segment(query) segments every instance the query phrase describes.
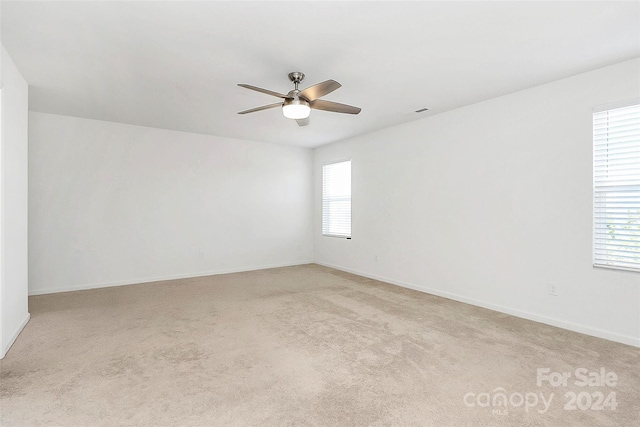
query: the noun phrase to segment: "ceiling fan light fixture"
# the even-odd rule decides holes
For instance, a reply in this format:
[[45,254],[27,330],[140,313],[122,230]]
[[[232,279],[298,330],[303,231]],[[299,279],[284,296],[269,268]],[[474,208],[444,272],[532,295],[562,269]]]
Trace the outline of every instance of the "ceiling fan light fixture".
[[286,99],[283,104],[282,108],[283,114],[286,118],[299,120],[309,117],[311,109],[308,102],[302,99],[295,98],[293,99]]

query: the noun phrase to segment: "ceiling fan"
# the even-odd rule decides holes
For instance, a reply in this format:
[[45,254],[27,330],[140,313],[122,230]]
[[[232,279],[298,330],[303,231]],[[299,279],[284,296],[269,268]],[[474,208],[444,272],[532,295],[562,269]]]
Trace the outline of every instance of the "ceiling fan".
[[328,80],[318,84],[309,87],[303,90],[298,89],[299,83],[303,81],[305,75],[300,72],[293,72],[288,74],[289,79],[294,83],[295,89],[289,91],[286,95],[269,90],[246,84],[237,84],[239,86],[283,99],[284,101],[255,108],[239,112],[238,114],[245,114],[269,109],[273,108],[282,107],[283,115],[288,118],[295,119],[299,126],[305,126],[309,124],[310,109],[315,109],[334,112],[352,114],[358,114],[361,110],[361,108],[339,103],[318,99],[341,87],[341,84],[333,80]]

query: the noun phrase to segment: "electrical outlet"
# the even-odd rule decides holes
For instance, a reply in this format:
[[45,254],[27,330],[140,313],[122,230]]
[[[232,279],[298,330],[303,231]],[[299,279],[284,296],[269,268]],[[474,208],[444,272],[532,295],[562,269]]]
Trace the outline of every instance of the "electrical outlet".
[[375,256],[374,254],[374,259],[376,263],[379,262],[379,258],[377,254]]
[[553,282],[549,282],[548,285],[548,294],[552,296],[558,296],[559,286],[557,283]]
[[199,257],[200,259],[204,259],[204,251],[200,250],[199,253]]

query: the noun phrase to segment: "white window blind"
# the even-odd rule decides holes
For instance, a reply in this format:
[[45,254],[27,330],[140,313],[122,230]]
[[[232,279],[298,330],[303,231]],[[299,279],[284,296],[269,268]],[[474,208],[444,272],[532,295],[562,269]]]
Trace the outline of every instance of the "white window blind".
[[594,135],[594,265],[599,266],[636,271],[640,271],[640,105],[636,104],[602,111],[597,111],[593,113]]
[[351,160],[342,162],[324,165],[323,170],[322,214],[322,233],[327,236],[344,237],[351,238]]

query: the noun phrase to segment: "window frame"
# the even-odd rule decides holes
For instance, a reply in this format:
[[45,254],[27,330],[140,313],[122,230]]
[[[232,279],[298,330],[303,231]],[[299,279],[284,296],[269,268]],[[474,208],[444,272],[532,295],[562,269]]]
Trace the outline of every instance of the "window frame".
[[[323,237],[339,238],[351,240],[353,235],[352,223],[353,219],[353,196],[352,192],[353,186],[353,162],[351,158],[344,158],[344,159],[327,162],[322,164],[321,173],[321,233]],[[333,233],[329,232],[325,233],[325,203],[326,199],[325,192],[325,167],[348,162],[349,164],[349,210],[349,233],[345,234]]]
[[[592,267],[640,273],[640,262],[634,261],[635,256],[631,256],[631,262],[620,260],[607,260],[606,257],[615,257],[615,255],[602,254],[598,252],[606,252],[611,245],[607,238],[603,239],[601,230],[605,227],[618,225],[613,223],[606,223],[606,214],[624,216],[620,219],[634,218],[634,213],[629,213],[628,217],[622,213],[610,212],[613,208],[606,209],[606,197],[609,192],[612,198],[621,197],[612,193],[618,194],[625,191],[630,191],[631,205],[636,205],[634,199],[640,196],[640,183],[603,183],[603,168],[608,173],[610,164],[615,162],[619,163],[621,159],[598,161],[596,152],[602,149],[603,143],[596,136],[596,116],[606,112],[633,106],[640,106],[640,98],[634,98],[628,100],[601,105],[593,108],[592,117],[593,132],[592,137],[592,148],[593,152],[592,161],[592,182],[593,186],[592,201]],[[633,178],[636,174],[636,168],[632,166],[630,174]],[[640,174],[640,163],[637,170]],[[630,147],[635,149],[635,144]],[[613,170],[612,175],[617,171]],[[612,204],[617,202],[608,202]]]

